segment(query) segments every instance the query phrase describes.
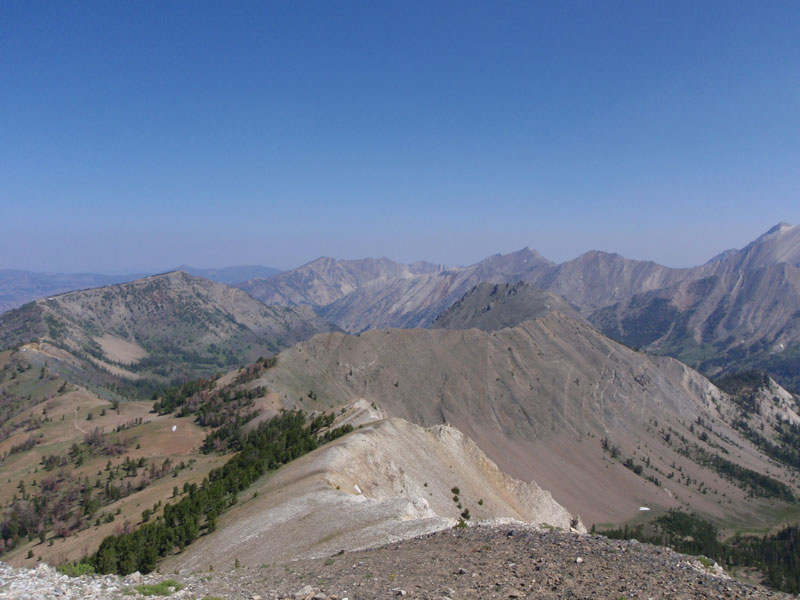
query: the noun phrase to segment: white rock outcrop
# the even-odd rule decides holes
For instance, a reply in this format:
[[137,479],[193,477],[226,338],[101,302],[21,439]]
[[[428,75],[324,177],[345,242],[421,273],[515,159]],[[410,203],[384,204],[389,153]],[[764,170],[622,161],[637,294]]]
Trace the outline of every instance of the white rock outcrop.
[[270,562],[282,559],[329,555],[343,549],[348,551],[383,544],[455,526],[463,513],[470,522],[497,518],[585,532],[582,524],[534,482],[524,483],[504,474],[470,439],[453,427],[442,425],[426,429],[399,418],[370,422],[349,435],[287,465],[247,495],[249,499],[238,504],[220,520],[218,530],[187,548],[183,554],[170,558],[162,569],[197,569],[229,561],[231,556],[248,557],[248,561]]

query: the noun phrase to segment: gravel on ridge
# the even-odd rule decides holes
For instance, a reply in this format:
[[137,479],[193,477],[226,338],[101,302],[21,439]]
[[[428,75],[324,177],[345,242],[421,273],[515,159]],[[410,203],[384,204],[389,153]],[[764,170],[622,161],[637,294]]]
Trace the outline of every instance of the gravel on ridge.
[[233,600],[362,600],[378,598],[407,597],[432,600],[502,598],[571,599],[739,599],[791,598],[787,595],[731,579],[718,567],[705,568],[697,559],[662,548],[630,541],[610,540],[604,537],[525,528],[475,526],[464,529],[452,529],[367,550],[337,554],[325,558],[300,560],[284,564],[256,565],[247,563],[247,557],[231,557],[227,564],[209,565],[203,572],[185,573],[69,578],[44,564],[35,569],[14,569],[0,562],[0,599],[116,599],[135,597],[135,584],[153,584],[172,578],[184,587],[168,596],[177,599],[223,598]]

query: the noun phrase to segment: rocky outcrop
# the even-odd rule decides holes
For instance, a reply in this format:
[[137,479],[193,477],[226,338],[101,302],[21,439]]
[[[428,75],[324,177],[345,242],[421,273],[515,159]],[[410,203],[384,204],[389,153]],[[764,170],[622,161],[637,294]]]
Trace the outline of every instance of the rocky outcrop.
[[427,429],[397,418],[365,424],[353,433],[285,466],[221,519],[218,530],[196,542],[179,555],[168,559],[163,568],[198,569],[236,555],[264,562],[311,556],[326,556],[344,550],[369,547],[453,527],[463,517],[467,521],[499,519],[585,532],[583,525],[534,482],[521,482],[504,473],[469,439],[453,427],[442,425]]

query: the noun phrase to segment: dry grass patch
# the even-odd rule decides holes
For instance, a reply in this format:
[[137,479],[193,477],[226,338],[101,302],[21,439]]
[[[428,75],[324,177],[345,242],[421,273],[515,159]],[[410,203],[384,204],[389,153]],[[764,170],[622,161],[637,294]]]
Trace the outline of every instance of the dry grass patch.
[[134,364],[138,362],[149,355],[147,351],[139,345],[134,342],[128,341],[107,333],[104,336],[92,338],[98,343],[102,349],[104,354],[112,361],[122,364]]

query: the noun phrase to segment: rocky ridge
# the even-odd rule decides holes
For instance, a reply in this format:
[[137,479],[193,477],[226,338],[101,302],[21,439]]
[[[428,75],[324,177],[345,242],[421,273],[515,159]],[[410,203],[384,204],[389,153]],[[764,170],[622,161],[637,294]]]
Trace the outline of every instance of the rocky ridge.
[[697,559],[662,548],[630,541],[611,540],[598,536],[550,531],[515,524],[485,525],[436,533],[365,551],[334,554],[325,558],[251,565],[246,558],[229,557],[224,564],[209,565],[201,571],[163,574],[69,578],[44,565],[34,569],[14,569],[0,562],[0,597],[4,600],[57,599],[113,600],[134,597],[136,585],[173,581],[181,588],[169,597],[179,599],[222,598],[229,600],[359,600],[402,597],[436,600],[499,598],[576,599],[687,599],[721,598],[744,599],[787,599],[791,596],[731,579],[716,565],[707,567]]
[[454,527],[464,513],[471,520],[504,519],[569,530],[586,531],[579,518],[570,514],[535,482],[521,482],[500,471],[472,441],[452,426],[440,425],[426,429],[397,418],[367,422],[352,433],[291,462],[243,494],[237,504],[221,517],[216,531],[196,541],[179,554],[167,558],[161,566],[163,571],[205,569],[209,563],[225,562],[233,555],[264,563],[296,558],[325,557],[341,550],[352,551]]
[[[302,407],[338,406],[362,397],[392,415],[426,427],[448,423],[470,437],[504,472],[524,481],[535,480],[572,514],[579,514],[586,524],[624,521],[638,514],[638,506],[685,507],[720,518],[752,517],[754,511],[769,510],[767,500],[745,501],[747,492],[735,482],[690,457],[698,453],[720,453],[746,469],[771,475],[791,484],[790,473],[772,468],[772,462],[729,424],[735,409],[730,399],[700,374],[673,359],[637,352],[613,341],[585,323],[555,311],[516,326],[495,331],[429,329],[370,331],[357,335],[321,334],[280,354],[275,367],[264,374],[263,385],[276,392],[289,408],[299,402]],[[643,464],[638,474],[623,463],[630,459],[629,465]],[[311,389],[319,400],[301,399]],[[698,422],[713,424],[709,430],[698,428]],[[712,488],[705,494],[694,480]],[[616,447],[617,459],[610,454],[610,446]]]

